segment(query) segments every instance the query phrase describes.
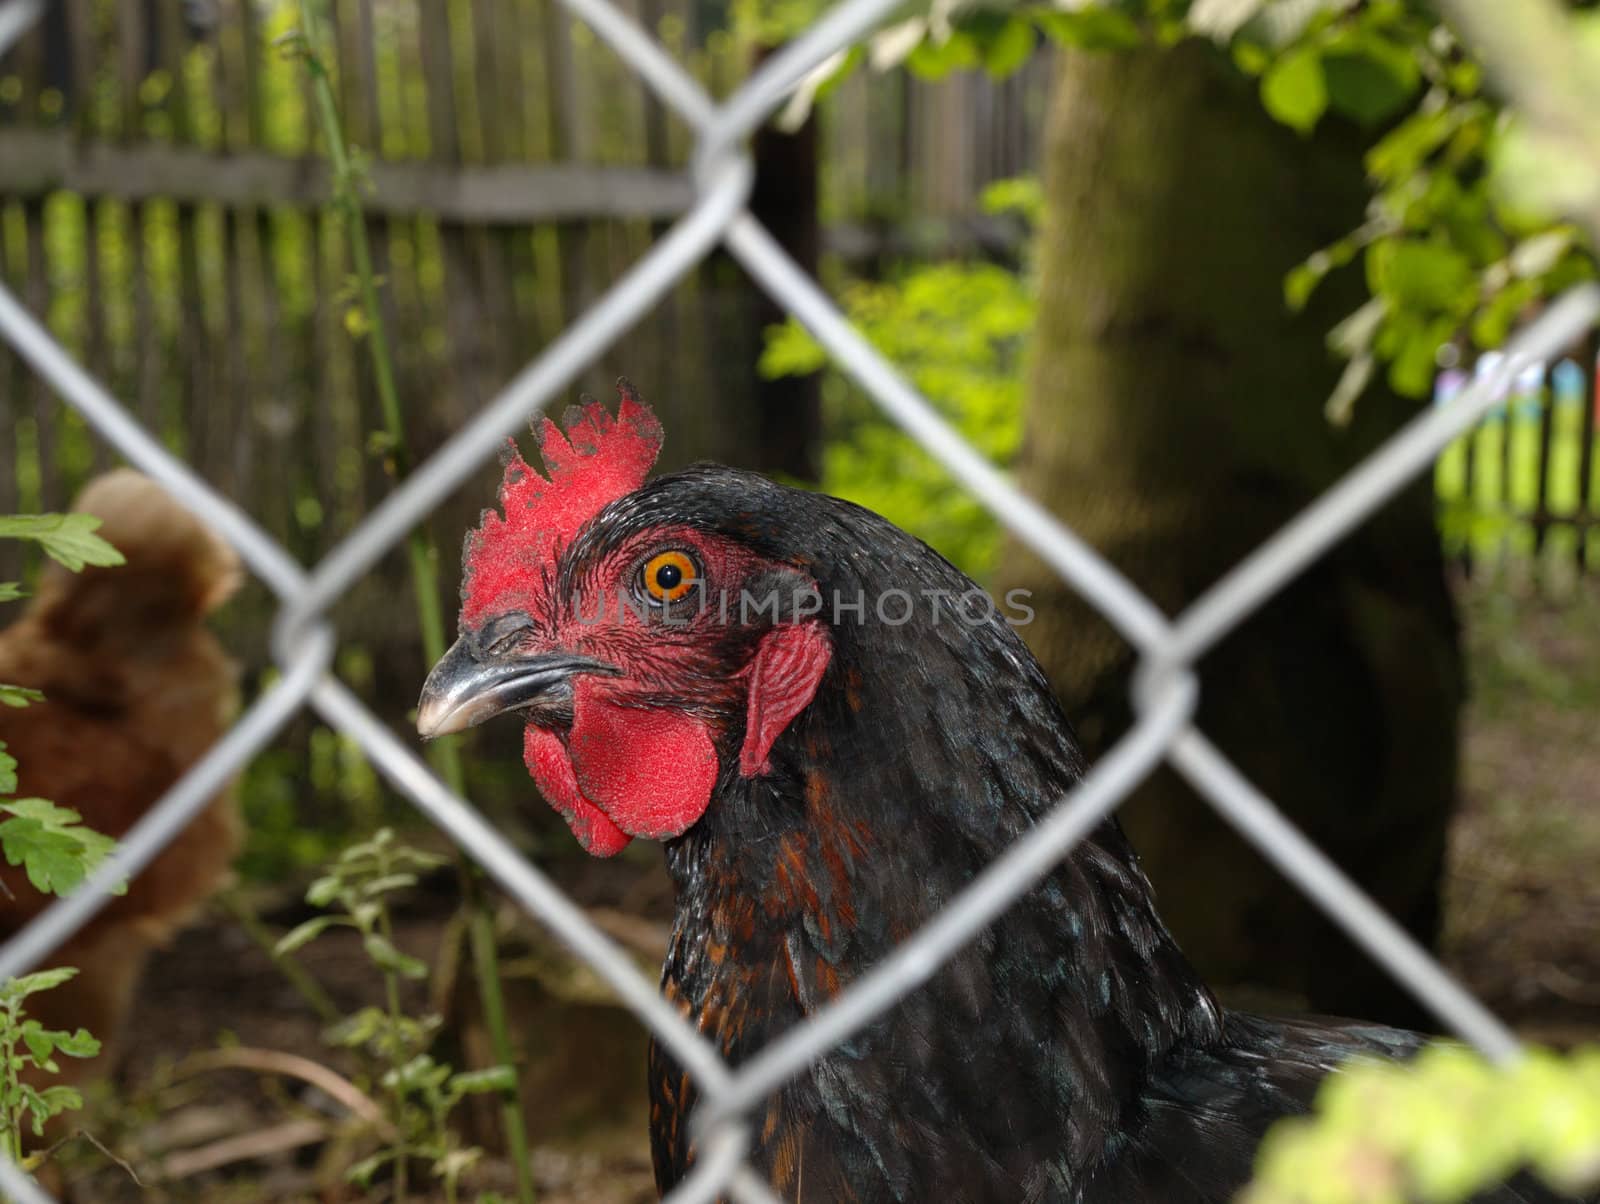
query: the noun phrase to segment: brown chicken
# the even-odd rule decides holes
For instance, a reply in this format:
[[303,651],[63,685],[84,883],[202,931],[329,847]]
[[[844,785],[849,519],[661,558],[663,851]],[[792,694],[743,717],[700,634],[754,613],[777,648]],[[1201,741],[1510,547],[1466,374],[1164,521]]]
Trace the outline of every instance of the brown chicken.
[[[122,566],[71,573],[52,563],[44,571],[24,614],[0,634],[0,681],[40,689],[46,701],[0,714],[0,737],[18,762],[19,796],[40,796],[80,813],[86,826],[120,838],[221,734],[234,703],[236,670],[202,620],[238,587],[241,565],[232,549],[150,479],[122,468],[97,478],[86,487],[73,508],[104,520],[99,532],[126,557]],[[100,1057],[87,1063],[61,1059],[63,1076],[81,1081],[103,1070],[146,957],[223,883],[240,842],[240,827],[232,797],[219,795],[147,869],[51,958],[49,964],[78,967],[79,975],[62,987],[29,999],[29,1012],[51,1028],[87,1028],[107,1044]],[[54,900],[33,888],[20,868],[0,865],[0,939],[8,938]]]

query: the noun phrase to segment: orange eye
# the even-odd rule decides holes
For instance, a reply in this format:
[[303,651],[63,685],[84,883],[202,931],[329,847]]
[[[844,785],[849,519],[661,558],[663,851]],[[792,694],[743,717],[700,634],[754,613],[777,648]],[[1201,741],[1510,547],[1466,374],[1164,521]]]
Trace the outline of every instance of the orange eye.
[[675,602],[687,595],[699,582],[699,571],[694,560],[684,552],[674,550],[657,553],[647,561],[642,570],[645,591],[652,600],[664,603]]

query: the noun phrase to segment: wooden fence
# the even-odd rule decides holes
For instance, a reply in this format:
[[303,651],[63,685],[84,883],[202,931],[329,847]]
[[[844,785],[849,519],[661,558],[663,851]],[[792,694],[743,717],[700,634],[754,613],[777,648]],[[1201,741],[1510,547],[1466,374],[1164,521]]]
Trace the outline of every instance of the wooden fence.
[[[1434,474],[1441,530],[1448,551],[1467,571],[1496,566],[1532,567],[1544,580],[1563,582],[1600,563],[1600,455],[1596,446],[1600,401],[1600,364],[1589,351],[1583,357],[1589,367],[1572,358],[1528,368],[1480,424],[1449,447],[1438,460]],[[1448,403],[1469,381],[1467,372],[1453,368],[1439,374],[1435,391],[1435,404]],[[1474,369],[1483,373],[1497,366],[1497,352],[1482,356]]]
[[[45,21],[0,67],[0,274],[87,365],[190,462],[309,562],[388,490],[375,398],[350,299],[343,232],[325,205],[330,184],[313,118],[308,71],[281,42],[296,20],[294,5],[268,0],[56,0]],[[366,151],[369,221],[416,451],[434,447],[614,280],[689,201],[687,136],[632,74],[550,0],[329,0],[336,56],[329,66],[351,140]],[[986,182],[1031,169],[1042,120],[1047,51],[1003,84],[976,74],[933,88],[898,75],[852,79],[826,106],[816,152],[838,244],[874,267],[891,232],[972,214]],[[672,433],[668,459],[751,459],[759,327],[772,316],[731,261],[713,258],[577,385],[601,394],[624,372],[660,407]],[[58,508],[107,454],[19,363],[0,350],[0,512]],[[746,71],[751,51],[736,44],[718,0],[633,0],[632,10],[718,94]],[[350,601],[378,647],[412,638],[410,617],[393,614],[393,565]],[[443,544],[452,546],[493,488],[492,470],[434,519]]]

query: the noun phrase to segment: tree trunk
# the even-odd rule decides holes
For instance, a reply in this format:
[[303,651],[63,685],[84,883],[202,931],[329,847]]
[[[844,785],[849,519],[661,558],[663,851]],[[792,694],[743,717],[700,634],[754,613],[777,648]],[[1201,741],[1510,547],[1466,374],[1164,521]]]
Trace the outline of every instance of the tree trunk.
[[[1040,305],[1021,484],[1090,541],[1174,615],[1389,434],[1415,408],[1378,386],[1361,399],[1350,427],[1332,428],[1321,412],[1340,367],[1324,346],[1328,329],[1363,300],[1358,268],[1335,275],[1299,316],[1285,310],[1281,280],[1290,266],[1360,222],[1366,201],[1359,131],[1333,126],[1306,140],[1268,119],[1248,82],[1211,48],[1194,42],[1169,50],[1063,55],[1047,137]],[[1307,572],[1202,662],[1199,726],[1267,795],[1421,939],[1435,938],[1447,821],[1454,807],[1461,661],[1427,482],[1421,481]],[[1422,1012],[1166,768],[1121,811],[1179,941],[1218,986],[1267,988],[1328,1012],[1429,1025]],[[1023,632],[1048,669],[1091,755],[1103,752],[1131,722],[1126,693],[1132,650],[1033,557],[1010,548],[1000,586],[1031,588],[1038,618]]]

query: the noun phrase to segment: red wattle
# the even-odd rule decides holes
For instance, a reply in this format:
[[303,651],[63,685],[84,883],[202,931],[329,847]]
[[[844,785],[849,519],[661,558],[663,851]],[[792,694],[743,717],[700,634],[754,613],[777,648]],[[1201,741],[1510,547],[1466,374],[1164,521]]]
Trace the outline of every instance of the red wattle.
[[575,781],[583,796],[603,810],[613,823],[630,835],[665,840],[683,833],[699,819],[709,804],[718,773],[717,755],[705,723],[672,709],[624,707],[602,696],[603,684],[585,676],[575,685],[574,720],[568,743]]
[[552,807],[565,818],[575,836],[586,851],[595,856],[608,857],[620,852],[631,840],[630,835],[617,826],[600,808],[584,796],[577,783],[571,759],[558,737],[548,730],[530,725],[525,729],[524,750],[526,766]]

